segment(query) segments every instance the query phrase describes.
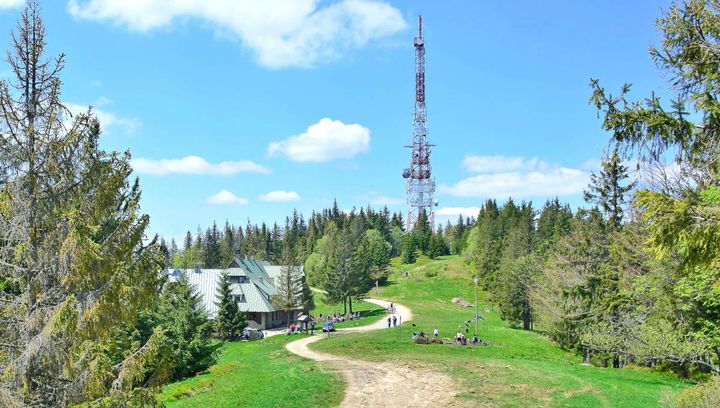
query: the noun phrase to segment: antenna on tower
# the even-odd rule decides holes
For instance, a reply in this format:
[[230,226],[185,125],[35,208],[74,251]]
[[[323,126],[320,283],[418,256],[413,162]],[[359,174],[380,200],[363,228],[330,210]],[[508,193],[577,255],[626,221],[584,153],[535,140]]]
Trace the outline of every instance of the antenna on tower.
[[415,79],[416,85],[412,144],[408,146],[411,150],[410,167],[403,169],[402,175],[406,180],[408,212],[406,219],[406,231],[412,230],[421,214],[426,215],[432,229],[434,221],[434,213],[433,208],[439,204],[433,197],[435,190],[435,182],[432,176],[432,168],[430,162],[431,145],[427,137],[425,91],[425,53],[424,40],[422,36],[422,17],[418,16],[418,37],[414,38],[415,58]]

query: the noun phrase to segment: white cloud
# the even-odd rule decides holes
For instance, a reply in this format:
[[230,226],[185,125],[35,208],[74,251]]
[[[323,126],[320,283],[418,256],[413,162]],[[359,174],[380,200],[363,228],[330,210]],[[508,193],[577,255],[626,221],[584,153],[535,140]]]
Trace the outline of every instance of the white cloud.
[[530,159],[519,157],[487,156],[467,156],[463,163],[467,169],[478,173],[482,173],[463,179],[452,185],[439,185],[439,192],[458,197],[530,198],[535,197],[570,196],[581,193],[588,183],[590,174],[584,170],[559,166],[552,166],[536,158]]
[[237,196],[233,193],[226,190],[222,190],[214,195],[210,197],[206,200],[208,204],[225,205],[244,205],[249,202],[247,199]]
[[135,31],[144,32],[170,26],[175,22],[196,19],[210,24],[218,35],[240,40],[244,46],[253,53],[261,65],[272,68],[293,67],[309,67],[317,64],[336,60],[353,48],[359,48],[374,40],[390,36],[406,28],[407,24],[399,10],[384,1],[374,0],[342,0],[325,5],[319,0],[185,0],[179,1],[157,0],[69,0],[68,10],[75,18],[97,21],[108,21]]
[[[142,123],[139,118],[131,117],[123,117],[111,112],[93,107],[91,112],[97,117],[104,132],[111,133],[115,129],[120,129],[125,135],[134,134],[141,127]],[[81,114],[87,113],[88,107],[84,105],[73,103],[65,103],[66,108],[68,109],[73,116]],[[107,104],[110,100],[106,98],[101,98],[97,101],[101,103],[97,105]]]
[[239,161],[225,161],[217,163],[211,163],[202,157],[194,156],[187,156],[180,159],[163,159],[157,160],[141,158],[132,159],[131,164],[136,172],[161,176],[169,174],[202,174],[228,176],[244,172],[265,173],[270,173],[269,169],[254,162],[245,160]]
[[101,106],[108,105],[112,103],[112,100],[104,96],[100,96],[95,102],[94,105],[97,106]]
[[13,8],[21,6],[25,4],[25,0],[0,0],[0,9],[11,8]]
[[279,190],[281,191],[275,191],[269,192],[265,194],[260,195],[259,198],[261,201],[274,202],[283,202],[296,201],[300,200],[300,196],[297,192],[291,191],[285,191]]
[[470,172],[477,173],[501,172],[530,169],[545,165],[536,158],[526,159],[522,157],[516,156],[511,157],[498,155],[490,156],[481,156],[469,155],[464,158],[462,165]]
[[370,146],[370,130],[358,124],[345,124],[338,120],[323,118],[319,122],[308,127],[306,131],[299,135],[290,137],[282,141],[269,143],[268,152],[271,155],[282,153],[294,162],[323,162],[338,159],[346,159],[368,151]]
[[443,216],[449,218],[453,216],[456,217],[463,214],[463,217],[477,217],[479,213],[480,209],[479,207],[443,207],[436,210],[435,213],[438,216]]

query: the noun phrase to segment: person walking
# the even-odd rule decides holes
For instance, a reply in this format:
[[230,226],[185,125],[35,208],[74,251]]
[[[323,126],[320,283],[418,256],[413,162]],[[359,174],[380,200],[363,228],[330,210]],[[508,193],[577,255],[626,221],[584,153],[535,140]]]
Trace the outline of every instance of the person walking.
[[439,334],[439,331],[437,327],[435,327],[433,333],[434,333],[434,337],[437,338],[438,338]]
[[391,326],[391,317],[388,317],[387,320],[388,328],[392,327]]
[[392,318],[393,327],[396,327],[397,325],[397,318],[398,317],[394,316]]

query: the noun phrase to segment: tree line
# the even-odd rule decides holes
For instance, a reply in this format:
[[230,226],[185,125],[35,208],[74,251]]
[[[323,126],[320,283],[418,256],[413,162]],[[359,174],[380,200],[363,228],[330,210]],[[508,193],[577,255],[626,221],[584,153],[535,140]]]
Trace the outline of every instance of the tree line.
[[[631,85],[623,85],[618,94],[610,94],[597,79],[591,80],[591,102],[611,138],[599,172],[593,174],[584,198],[595,207],[572,211],[552,200],[537,212],[529,202],[517,205],[510,199],[501,208],[492,200],[486,201],[468,238],[464,256],[500,308],[503,318],[528,330],[539,328],[564,348],[582,353],[583,361],[616,367],[632,364],[671,370],[685,377],[699,378],[720,374],[720,210],[720,139],[716,131],[720,128],[720,74],[720,22],[718,5],[713,1],[693,0],[675,3],[657,22],[663,43],[649,51],[658,68],[670,79],[675,98],[667,104],[654,94],[643,100],[630,99]],[[705,385],[682,394],[668,405],[682,407],[712,407],[720,401],[720,382],[716,378]],[[628,163],[637,162],[635,177],[631,179]]]

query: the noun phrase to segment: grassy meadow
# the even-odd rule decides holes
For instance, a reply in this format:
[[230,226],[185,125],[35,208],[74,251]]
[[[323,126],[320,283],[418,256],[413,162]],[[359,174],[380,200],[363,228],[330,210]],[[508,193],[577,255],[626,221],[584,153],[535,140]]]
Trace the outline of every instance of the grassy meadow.
[[[614,369],[582,366],[578,355],[561,350],[541,334],[511,328],[493,311],[481,291],[480,298],[480,315],[485,319],[480,322],[479,333],[481,339],[492,345],[487,347],[460,347],[449,345],[416,345],[410,341],[411,330],[430,332],[438,326],[441,337],[450,338],[475,314],[473,308],[461,308],[450,302],[453,297],[462,297],[474,304],[474,288],[466,267],[458,257],[452,256],[433,261],[422,257],[415,265],[399,265],[396,259],[393,265],[394,272],[389,284],[370,295],[397,302],[412,308],[416,328],[408,324],[400,328],[335,337],[310,345],[316,350],[375,361],[395,361],[434,368],[449,373],[461,388],[459,396],[472,404],[503,407],[523,407],[533,400],[533,406],[564,407],[657,407],[664,395],[676,392],[691,385],[670,375],[637,368]],[[408,278],[401,277],[400,272],[408,272]],[[474,329],[471,324],[470,336]]]
[[[451,375],[459,387],[459,398],[473,405],[496,407],[526,407],[531,400],[533,406],[560,407],[656,407],[665,396],[692,385],[670,375],[639,368],[612,369],[580,365],[578,355],[561,350],[541,334],[509,327],[490,306],[481,291],[480,298],[481,309],[480,338],[492,345],[485,347],[461,347],[450,345],[417,345],[410,341],[411,330],[430,332],[438,326],[441,337],[452,338],[465,321],[473,318],[474,309],[457,307],[450,300],[457,296],[474,303],[474,289],[466,267],[457,256],[433,260],[422,258],[415,265],[400,265],[394,260],[393,274],[387,285],[371,292],[371,296],[398,302],[411,308],[414,314],[413,321],[398,328],[331,337],[311,345],[316,350],[372,361],[390,361],[440,370]],[[330,407],[339,405],[343,395],[343,380],[326,365],[302,359],[284,350],[284,344],[299,337],[277,336],[259,341],[230,343],[223,349],[219,362],[206,373],[166,386],[160,399],[169,407],[295,407]],[[340,323],[338,327],[367,324],[384,315],[385,310],[368,302],[357,302],[353,307],[367,317],[357,321]],[[342,311],[341,306],[326,304],[322,294],[316,292],[316,315]],[[402,277],[401,272],[407,272],[408,278]]]
[[293,336],[280,335],[259,341],[227,343],[223,349],[218,363],[210,368],[208,372],[166,386],[159,398],[167,407],[178,408],[191,407],[220,408],[252,407],[265,408],[290,406],[300,408],[337,406],[342,399],[344,385],[342,379],[328,368],[315,362],[304,359],[288,352],[284,347],[287,342],[297,339],[299,335]]

